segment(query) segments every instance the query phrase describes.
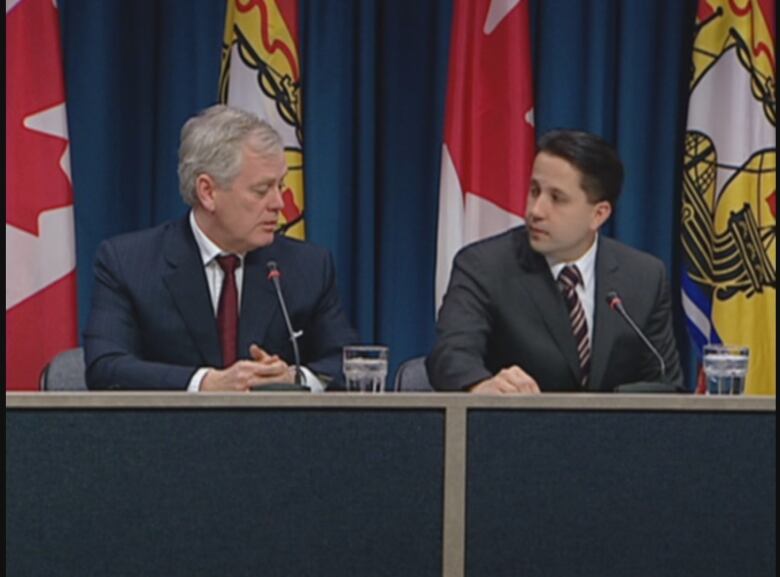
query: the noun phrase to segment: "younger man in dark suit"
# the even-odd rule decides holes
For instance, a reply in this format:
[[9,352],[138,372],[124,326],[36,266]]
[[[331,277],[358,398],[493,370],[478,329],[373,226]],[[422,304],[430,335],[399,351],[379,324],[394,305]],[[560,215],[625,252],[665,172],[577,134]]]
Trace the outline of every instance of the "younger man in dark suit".
[[165,389],[199,391],[244,391],[255,385],[295,381],[293,349],[269,274],[268,263],[274,260],[281,274],[280,281],[294,329],[303,331],[299,342],[306,387],[321,389],[324,382],[341,377],[341,348],[356,338],[340,306],[331,254],[312,245],[276,235],[287,168],[281,137],[269,124],[244,111],[217,104],[188,121],[182,129],[178,168],[182,198],[192,209],[185,219],[106,241],[99,247],[95,267],[96,282],[90,319],[84,335],[87,385],[92,389]]
[[466,247],[455,258],[449,286],[439,313],[436,344],[426,363],[432,385],[439,390],[467,390],[479,393],[537,393],[541,391],[611,391],[618,385],[640,381],[662,380],[659,362],[620,316],[606,305],[607,294],[614,291],[620,296],[626,308],[666,361],[666,382],[681,387],[682,377],[673,331],[669,290],[663,264],[656,258],[597,234],[611,214],[622,187],[623,166],[616,152],[602,139],[583,132],[555,131],[542,137],[534,163],[527,204],[526,225]]

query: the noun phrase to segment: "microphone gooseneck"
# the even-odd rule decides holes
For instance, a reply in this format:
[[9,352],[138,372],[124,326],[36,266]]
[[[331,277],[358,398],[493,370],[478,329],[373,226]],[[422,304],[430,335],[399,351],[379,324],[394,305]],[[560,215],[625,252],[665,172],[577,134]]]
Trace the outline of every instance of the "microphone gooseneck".
[[661,378],[664,382],[666,379],[666,367],[665,362],[662,356],[634,321],[628,314],[623,305],[618,293],[614,291],[610,291],[606,297],[606,301],[609,307],[619,313],[621,317],[625,320],[645,345],[653,354],[657,359],[660,366]]
[[295,383],[299,385],[303,385],[303,374],[301,369],[300,354],[297,339],[303,334],[302,331],[296,331],[293,329],[281,288],[279,279],[281,275],[276,262],[272,260],[265,263],[268,270],[267,278],[273,283],[286,326],[293,349],[295,368]]

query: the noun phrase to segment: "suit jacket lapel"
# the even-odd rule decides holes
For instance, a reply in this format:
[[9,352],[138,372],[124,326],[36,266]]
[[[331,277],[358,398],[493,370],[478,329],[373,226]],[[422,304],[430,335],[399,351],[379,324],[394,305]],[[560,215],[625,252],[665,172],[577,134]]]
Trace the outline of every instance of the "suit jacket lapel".
[[539,310],[547,328],[565,360],[575,381],[579,381],[579,362],[568,310],[544,257],[534,252],[528,244],[526,235],[524,239],[525,250],[520,249],[521,266],[526,270],[527,274],[523,283],[531,299]]
[[164,275],[164,280],[176,306],[190,333],[193,341],[208,366],[222,367],[222,356],[213,309],[201,257],[187,218],[173,225],[166,237],[164,249],[169,269]]
[[606,299],[608,293],[618,288],[617,282],[619,271],[618,263],[611,248],[609,239],[600,238],[596,263],[596,280],[594,310],[594,323],[590,377],[591,387],[595,389],[600,389],[615,340],[615,336],[618,332],[618,323],[623,322],[614,311],[607,306]]
[[[266,264],[269,260],[279,260],[275,244],[248,253],[245,259],[239,326],[239,341],[238,345],[239,357],[247,357],[250,345],[254,343],[262,346],[268,328],[274,318],[279,312],[279,306],[272,282],[268,278],[268,272]],[[280,264],[282,275],[280,281],[284,287],[284,270]]]

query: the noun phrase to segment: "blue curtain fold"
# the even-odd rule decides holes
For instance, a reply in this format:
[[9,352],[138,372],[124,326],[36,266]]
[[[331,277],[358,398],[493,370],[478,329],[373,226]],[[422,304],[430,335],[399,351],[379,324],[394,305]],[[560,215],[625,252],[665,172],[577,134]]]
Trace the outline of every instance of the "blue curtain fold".
[[369,1],[350,3],[352,10],[345,10],[343,0],[305,2],[302,18],[305,38],[303,59],[306,192],[309,238],[334,250],[338,268],[339,287],[352,320],[364,340],[390,345],[392,367],[412,356],[428,353],[434,334],[433,292],[439,169],[451,4],[443,2]]
[[[348,314],[364,341],[390,345],[392,368],[408,358],[428,353],[434,338],[433,294],[439,175],[452,0],[302,0],[300,26],[303,79],[305,185],[308,239],[334,251],[339,287]],[[64,47],[76,219],[80,319],[83,327],[89,309],[94,252],[101,239],[178,217],[186,210],[179,197],[176,170],[179,131],[186,118],[216,101],[225,4],[222,0],[178,1],[138,0],[134,1],[60,0]],[[607,234],[660,257],[667,265],[673,285],[679,345],[686,356],[687,342],[679,299],[678,251],[681,159],[695,0],[647,2],[636,0],[538,0],[531,3],[536,97],[535,116],[538,135],[555,127],[581,128],[598,133],[617,146],[626,165],[626,187]]]

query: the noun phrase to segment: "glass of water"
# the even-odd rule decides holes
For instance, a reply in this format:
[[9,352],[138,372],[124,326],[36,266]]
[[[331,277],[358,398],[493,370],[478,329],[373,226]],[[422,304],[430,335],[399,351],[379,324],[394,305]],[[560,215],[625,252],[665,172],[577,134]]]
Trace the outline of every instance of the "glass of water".
[[347,346],[343,348],[343,370],[345,377],[347,391],[360,392],[384,392],[388,367],[388,346],[375,346],[361,345],[359,346]]
[[711,395],[739,395],[744,392],[749,356],[749,348],[744,346],[722,345],[709,344],[704,346],[703,366],[707,381],[707,393]]

